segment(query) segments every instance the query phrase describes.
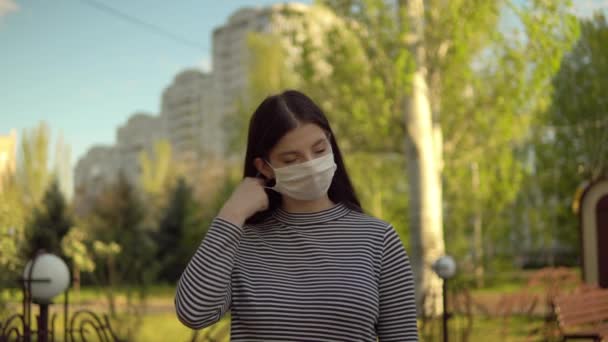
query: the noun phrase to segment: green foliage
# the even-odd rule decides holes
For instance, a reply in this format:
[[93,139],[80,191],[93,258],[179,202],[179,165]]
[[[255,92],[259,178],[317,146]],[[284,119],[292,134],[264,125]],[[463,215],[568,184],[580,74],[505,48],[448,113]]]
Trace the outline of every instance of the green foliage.
[[296,76],[284,62],[288,57],[287,51],[280,35],[271,33],[266,34],[262,33],[250,32],[247,36],[247,47],[253,52],[251,56],[248,60],[248,91],[247,96],[252,104],[258,104],[265,97],[285,88],[297,86],[298,81]]
[[[0,288],[11,288],[15,279],[19,276],[24,265],[27,260],[27,250],[34,248],[31,239],[26,239],[26,225],[30,225],[29,234],[42,232],[32,226],[36,220],[41,220],[43,224],[53,225],[47,230],[51,237],[49,241],[44,241],[43,236],[39,235],[35,237],[42,245],[53,248],[55,253],[62,254],[58,246],[64,225],[69,219],[67,205],[56,187],[50,198],[45,199],[46,203],[40,203],[53,177],[49,167],[49,154],[50,130],[46,124],[41,123],[33,129],[24,131],[17,150],[17,168],[15,172],[4,173],[0,185]],[[57,155],[56,167],[65,169],[66,158],[61,158]],[[3,290],[0,293],[0,301],[11,294]],[[58,151],[65,147],[58,141]]]
[[[88,217],[85,218],[86,225],[85,230],[89,238],[87,245],[92,252],[95,268],[90,275],[97,285],[101,285],[108,304],[108,308],[113,324],[118,334],[127,340],[133,340],[140,330],[146,304],[147,290],[155,279],[159,266],[155,259],[156,246],[151,236],[151,231],[146,222],[146,208],[142,203],[140,195],[128,182],[121,172],[116,183],[109,187],[99,198]],[[117,309],[116,291],[120,287],[126,288],[126,307],[120,313]]]
[[70,259],[74,268],[74,272],[78,271],[87,272],[93,272],[95,269],[95,264],[92,253],[88,250],[87,243],[90,239],[87,233],[84,229],[77,225],[71,228],[67,235],[61,240],[61,247],[64,255]]
[[20,247],[24,240],[23,228],[25,224],[26,214],[26,210],[22,203],[19,188],[13,175],[8,175],[2,179],[2,191],[0,191],[0,271],[0,282],[8,281],[19,268],[23,266],[24,262],[20,257]]
[[570,52],[562,59],[559,71],[553,79],[554,90],[551,104],[535,123],[537,132],[531,139],[535,151],[536,167],[529,172],[528,181],[532,190],[526,193],[525,200],[534,211],[529,213],[528,219],[544,229],[533,229],[533,241],[536,247],[551,247],[555,242],[575,250],[579,249],[578,217],[570,209],[577,190],[584,182],[592,182],[608,175],[608,104],[604,93],[608,86],[608,79],[602,76],[608,74],[608,49],[605,44],[608,39],[608,24],[604,15],[596,14],[593,18],[580,21],[580,37]]
[[287,54],[280,36],[273,34],[250,32],[247,36],[246,42],[247,48],[250,52],[250,58],[243,62],[248,64],[248,83],[246,92],[242,98],[236,99],[236,111],[228,115],[224,122],[225,129],[229,132],[228,145],[230,151],[239,153],[245,149],[249,119],[259,103],[266,97],[287,88],[296,87],[298,82],[293,73],[285,62]]
[[62,239],[67,235],[73,224],[73,221],[67,207],[67,204],[56,179],[50,185],[44,196],[41,206],[35,207],[31,218],[26,227],[25,234],[26,241],[23,253],[24,257],[28,260],[32,258],[38,250],[44,250],[57,255],[64,256],[61,246]]
[[50,134],[47,124],[42,123],[33,129],[24,131],[18,151],[18,165],[15,173],[6,173],[1,181],[3,186],[0,195],[0,252],[0,273],[10,278],[14,276],[13,272],[15,272],[25,264],[21,254],[25,249],[25,226],[27,221],[31,220],[30,213],[38,205],[48,185],[50,174],[48,167],[48,150]]
[[[608,105],[605,94],[608,84],[607,78],[602,76],[608,74],[608,49],[605,44],[608,37],[608,24],[605,16],[598,13],[593,19],[581,21],[581,36],[571,52],[562,60],[560,69],[553,81],[555,89],[551,106],[545,116],[546,122],[552,129],[552,136],[544,138],[545,145],[552,144],[556,168],[566,171],[569,176],[576,179],[580,182],[584,180],[593,181],[608,175],[608,115]],[[557,151],[561,152],[561,159],[557,155]]]
[[[516,197],[524,188],[524,164],[528,155],[517,153],[526,146],[531,122],[547,107],[551,88],[551,79],[556,72],[561,58],[571,45],[577,34],[573,16],[568,13],[569,1],[532,1],[528,2],[501,2],[469,10],[462,6],[461,11],[470,12],[470,19],[455,23],[454,54],[448,53],[440,72],[444,81],[442,85],[441,122],[444,134],[444,190],[447,209],[445,224],[449,250],[456,255],[463,255],[471,246],[467,239],[472,229],[471,221],[476,209],[480,209],[484,226],[484,244],[489,260],[499,260],[491,254],[512,253],[522,247],[520,245],[511,247],[512,233],[517,224],[513,217],[522,213],[514,210]],[[498,30],[496,18],[497,9],[504,14],[510,10],[524,32]],[[472,183],[472,167],[478,165],[480,185],[474,189]],[[460,32],[457,26],[464,22],[468,29]],[[480,13],[479,9],[485,9],[486,13]]]
[[177,179],[178,175],[184,173],[180,164],[173,159],[171,145],[166,139],[155,142],[153,152],[142,151],[139,156],[139,163],[141,171],[139,178],[140,189],[144,200],[145,212],[145,224],[152,230],[158,230],[158,224],[162,210],[167,204],[168,197],[166,194],[167,190],[173,187]]
[[366,213],[382,219],[392,224],[400,235],[405,244],[409,246],[409,232],[407,228],[407,206],[407,181],[403,176],[403,170],[405,166],[405,159],[403,155],[398,153],[380,155],[372,153],[352,153],[345,156],[345,161],[349,174],[353,180],[356,192]]
[[[486,245],[498,250],[508,244],[513,221],[513,205],[524,181],[523,161],[517,151],[526,141],[532,119],[547,107],[551,87],[550,80],[557,70],[561,57],[572,43],[577,33],[574,16],[568,14],[569,1],[445,1],[425,1],[425,17],[424,48],[430,99],[433,115],[443,131],[442,165],[446,236],[449,252],[462,259],[471,249],[472,219],[476,212],[481,212],[486,233]],[[401,2],[391,3],[377,0],[343,1],[322,1],[342,17],[355,38],[347,50],[332,50],[331,56],[340,56],[342,51],[362,49],[364,66],[359,68],[353,81],[351,73],[342,69],[341,61],[336,57],[326,58],[333,72],[324,79],[328,86],[310,86],[322,90],[315,93],[315,98],[327,107],[330,116],[344,117],[346,125],[370,128],[356,132],[343,128],[340,139],[356,139],[362,142],[350,145],[368,148],[381,145],[395,152],[401,152],[405,133],[403,129],[403,103],[408,91],[412,60],[405,49],[408,36],[408,20],[404,7],[398,8]],[[379,83],[391,90],[378,92],[383,96],[376,96],[372,88],[362,89],[356,98],[367,103],[361,106],[349,95],[375,77],[379,77]],[[516,32],[500,27],[500,17],[509,13],[523,32]],[[474,188],[472,182],[472,165],[477,166],[480,185]],[[387,123],[386,131],[377,126],[380,122]],[[385,112],[376,108],[389,108]],[[337,47],[328,43],[330,49]],[[357,115],[358,108],[364,109]]]
[[335,8],[337,15],[332,12],[332,8],[321,5],[313,6],[303,18],[293,18],[301,21],[304,34],[294,35],[293,43],[301,47],[301,54],[294,70],[301,76],[302,90],[318,102],[326,112],[343,149],[347,151],[387,153],[402,151],[405,131],[402,110],[413,62],[405,46],[401,43],[402,29],[395,15],[395,8],[386,1],[356,1],[344,7]]
[[198,245],[203,239],[208,228],[202,224],[202,220],[200,206],[195,200],[191,189],[183,178],[180,178],[173,190],[159,225],[159,230],[155,237],[155,241],[157,245],[156,260],[160,262],[160,268],[158,276],[159,280],[170,283],[176,283]]
[[0,195],[0,315],[8,308],[7,302],[16,294],[10,289],[15,286],[15,282],[23,268],[25,261],[20,256],[20,249],[24,240],[23,227],[24,225],[26,212],[22,205],[19,191],[13,175],[9,175],[2,180]]
[[121,173],[116,184],[112,185],[99,199],[92,211],[91,216],[87,218],[89,232],[98,246],[117,246],[118,250],[114,248],[96,248],[96,263],[101,266],[96,268],[94,275],[100,284],[109,286],[130,285],[140,286],[142,290],[153,280],[158,266],[154,261],[155,247],[149,231],[144,224],[145,209],[138,194]]
[[25,205],[30,208],[36,206],[42,197],[46,189],[51,178],[51,174],[49,171],[49,157],[50,131],[46,123],[42,123],[31,130],[24,130],[21,142],[21,146],[16,175],[20,189],[21,195]]
[[154,144],[154,150],[152,154],[150,154],[145,151],[141,152],[139,158],[139,162],[141,169],[141,176],[140,176],[142,188],[148,195],[155,196],[160,196],[167,188],[171,186],[176,177],[177,170],[175,170],[174,163],[172,159],[172,151],[170,143],[164,139]]
[[[18,146],[17,155],[17,170],[13,173],[5,173],[0,181],[0,249],[0,281],[12,280],[24,265],[25,261],[23,253],[32,248],[30,241],[26,240],[26,225],[30,224],[29,236],[35,231],[31,225],[38,219],[63,220],[69,221],[69,217],[67,205],[63,197],[66,193],[60,193],[60,188],[65,185],[61,183],[61,179],[57,179],[61,174],[54,175],[49,168],[50,161],[49,154],[49,147],[51,139],[49,127],[45,123],[41,123],[30,130],[25,130]],[[54,237],[48,243],[59,255],[61,250],[59,246],[61,236],[57,235],[63,228],[56,226],[49,228],[60,230],[49,234]],[[67,157],[57,155],[55,165],[58,170],[66,168]],[[54,177],[59,184],[52,185],[54,194],[48,194],[45,203],[41,203],[46,190],[51,190],[50,184]],[[57,151],[65,151],[66,148],[60,139],[57,143]],[[44,224],[59,224],[59,220],[54,222],[40,222]],[[64,217],[55,216],[61,211],[65,211]],[[41,235],[35,238],[44,240]],[[48,214],[48,210],[55,211]],[[48,244],[42,240],[41,244]]]

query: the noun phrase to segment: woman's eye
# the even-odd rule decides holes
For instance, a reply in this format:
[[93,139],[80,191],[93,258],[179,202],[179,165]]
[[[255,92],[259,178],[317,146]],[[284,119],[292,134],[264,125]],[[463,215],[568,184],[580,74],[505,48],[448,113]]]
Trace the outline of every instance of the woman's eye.
[[285,164],[291,164],[295,162],[297,160],[293,159],[295,160],[288,160],[282,162]]
[[318,150],[314,153],[320,154],[325,152],[327,150],[325,149],[320,149],[322,150]]

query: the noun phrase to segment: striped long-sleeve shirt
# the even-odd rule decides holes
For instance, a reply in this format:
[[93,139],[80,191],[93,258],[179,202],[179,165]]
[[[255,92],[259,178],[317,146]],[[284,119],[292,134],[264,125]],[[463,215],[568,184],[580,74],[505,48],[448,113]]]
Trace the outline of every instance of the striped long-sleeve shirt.
[[217,322],[226,312],[231,311],[231,341],[382,341],[418,341],[413,278],[408,257],[396,232],[390,224],[349,209],[341,203],[331,208],[315,213],[297,214],[279,210],[261,224],[240,227],[221,218],[215,218],[205,238],[186,268],[179,282],[175,300],[177,314],[182,323],[192,328],[203,328]]

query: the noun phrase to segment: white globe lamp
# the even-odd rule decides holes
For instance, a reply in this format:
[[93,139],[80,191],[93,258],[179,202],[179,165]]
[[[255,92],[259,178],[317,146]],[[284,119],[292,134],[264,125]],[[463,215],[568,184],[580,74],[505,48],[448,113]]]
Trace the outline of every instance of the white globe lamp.
[[451,278],[455,275],[456,271],[456,264],[454,260],[451,256],[445,255],[436,260],[433,264],[432,267],[439,277],[443,279],[447,279]]
[[68,289],[70,282],[70,273],[68,267],[64,261],[56,255],[48,253],[44,253],[39,255],[27,263],[24,271],[23,278],[26,283],[25,286],[29,284],[33,301],[42,304],[46,304],[50,303],[54,297],[64,292]]

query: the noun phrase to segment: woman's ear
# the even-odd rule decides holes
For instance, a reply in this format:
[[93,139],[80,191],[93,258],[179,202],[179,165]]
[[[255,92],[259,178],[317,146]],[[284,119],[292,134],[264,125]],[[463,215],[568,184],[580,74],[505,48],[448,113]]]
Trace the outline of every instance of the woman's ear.
[[263,159],[258,157],[254,159],[254,165],[256,169],[258,172],[266,177],[266,179],[274,179],[274,173],[273,171]]

